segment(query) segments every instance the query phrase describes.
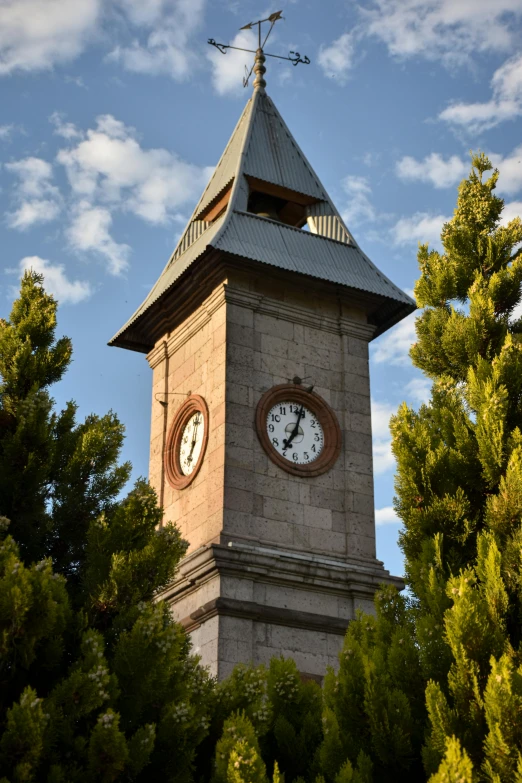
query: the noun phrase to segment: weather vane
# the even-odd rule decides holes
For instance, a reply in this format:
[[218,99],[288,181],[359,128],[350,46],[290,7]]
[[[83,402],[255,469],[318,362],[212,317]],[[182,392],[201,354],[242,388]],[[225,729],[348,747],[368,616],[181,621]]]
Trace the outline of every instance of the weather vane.
[[[251,29],[257,25],[258,29],[258,49],[254,50],[218,43],[213,39],[208,39],[208,43],[218,49],[222,54],[226,54],[228,49],[230,49],[252,53],[256,54],[256,59],[249,72],[245,66],[246,75],[243,79],[243,86],[247,87],[252,72],[256,69],[256,80],[253,85],[256,86],[256,82],[261,87],[265,86],[263,76],[265,69],[263,65],[266,56],[289,61],[295,66],[300,63],[306,64],[310,64],[310,59],[306,56],[301,57],[300,53],[295,51],[290,51],[288,57],[264,52],[264,48],[271,33],[276,21],[282,19],[282,11],[278,11],[269,15],[267,18],[249,23],[239,29],[243,30],[247,30]],[[261,25],[268,22],[270,26],[267,33],[262,43],[262,34]]]

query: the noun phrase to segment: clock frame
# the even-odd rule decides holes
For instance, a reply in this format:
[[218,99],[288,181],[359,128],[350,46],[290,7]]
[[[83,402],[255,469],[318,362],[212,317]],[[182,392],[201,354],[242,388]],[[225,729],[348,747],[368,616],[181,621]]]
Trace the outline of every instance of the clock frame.
[[[166,443],[164,455],[165,473],[169,484],[174,488],[180,490],[188,486],[196,477],[201,467],[205,454],[209,432],[209,418],[208,407],[204,398],[199,395],[191,395],[182,404],[176,412],[169,431]],[[198,459],[191,473],[187,475],[183,473],[180,462],[180,452],[181,440],[185,427],[193,415],[198,412],[202,413],[203,425],[203,437],[201,449]]]
[[[300,385],[294,384],[281,384],[273,387],[263,394],[257,406],[255,422],[258,438],[263,448],[272,462],[285,471],[297,476],[310,477],[321,475],[332,468],[339,456],[341,450],[342,440],[341,430],[336,415],[328,403],[315,392],[307,390]],[[324,443],[323,448],[316,460],[307,464],[296,464],[291,462],[278,453],[271,443],[266,425],[269,412],[275,405],[284,401],[291,402],[304,406],[312,412],[319,422],[323,431]]]

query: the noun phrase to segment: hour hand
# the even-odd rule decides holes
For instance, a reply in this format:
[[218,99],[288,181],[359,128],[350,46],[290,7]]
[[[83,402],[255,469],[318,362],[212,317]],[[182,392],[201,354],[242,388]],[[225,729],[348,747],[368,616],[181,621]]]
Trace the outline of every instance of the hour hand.
[[298,413],[298,417],[295,425],[289,438],[287,439],[283,439],[283,443],[286,444],[285,448],[289,448],[295,436],[298,434],[300,421],[304,412],[303,406],[302,405]]
[[199,420],[195,422],[194,426],[193,439],[191,442],[191,448],[189,454],[186,461],[191,462],[192,460],[192,456],[195,446],[197,442],[197,429],[199,422]]

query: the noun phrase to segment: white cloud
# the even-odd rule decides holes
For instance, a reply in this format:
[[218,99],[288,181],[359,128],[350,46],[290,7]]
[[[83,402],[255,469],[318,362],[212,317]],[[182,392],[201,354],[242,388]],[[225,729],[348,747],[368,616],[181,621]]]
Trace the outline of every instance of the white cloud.
[[28,228],[35,224],[49,222],[57,217],[61,209],[61,198],[57,187],[51,184],[53,173],[52,166],[45,160],[34,157],[29,157],[12,163],[5,164],[6,169],[18,177],[18,182],[14,190],[14,198],[17,208],[13,211],[7,213],[7,223],[12,228],[23,230]]
[[181,205],[197,197],[206,183],[211,170],[187,163],[165,149],[143,149],[134,136],[134,131],[110,115],[105,115],[97,118],[97,127],[87,131],[86,136],[75,147],[59,151],[57,160],[66,168],[68,179],[75,194],[81,198],[95,199],[113,207],[119,207],[132,212],[151,223],[165,223]]
[[128,268],[128,259],[131,248],[125,244],[118,244],[112,237],[109,230],[112,224],[112,217],[109,210],[98,206],[92,206],[88,201],[80,201],[75,208],[72,221],[66,231],[67,237],[73,249],[83,252],[93,252],[103,257],[108,263],[109,274],[120,275]]
[[152,26],[160,22],[165,8],[169,3],[164,0],[147,0],[147,3],[142,0],[117,0],[117,4],[124,10],[129,19],[134,25],[139,26],[143,25]]
[[372,191],[367,178],[362,176],[347,176],[342,183],[343,188],[349,198],[347,203],[342,210],[342,218],[348,226],[373,221],[376,217],[376,213],[370,199]]
[[197,62],[191,46],[191,38],[202,22],[205,5],[205,0],[153,0],[146,2],[139,0],[119,0],[119,4],[128,16],[129,21],[137,27],[146,27],[150,31],[144,43],[137,39],[129,46],[115,48],[109,56],[112,60],[121,63],[125,69],[134,72],[152,75],[165,74],[176,80],[185,80],[196,66]]
[[[134,39],[130,45],[116,45],[108,57],[130,71],[151,74],[166,74],[177,80],[186,79],[198,66],[192,39],[202,22],[206,0],[100,0],[3,0],[0,4],[0,75],[21,71],[44,70],[71,61],[80,55],[93,39],[103,40],[102,24],[115,19],[114,10],[119,11],[120,21],[125,20]],[[107,32],[112,36],[117,28],[113,25]],[[84,86],[77,78],[76,84]]]
[[522,219],[522,201],[513,201],[505,204],[504,209],[502,215],[501,224],[506,225],[513,219],[518,217]]
[[414,378],[407,383],[404,388],[404,395],[407,401],[410,400],[416,403],[424,404],[428,403],[431,397],[431,391],[432,385],[429,379],[417,377],[419,378]]
[[390,417],[396,413],[396,407],[372,399],[371,403],[372,421],[372,439],[374,472],[377,476],[395,467],[395,462],[391,448],[391,437],[389,429],[389,425]]
[[454,185],[462,179],[467,174],[469,166],[456,155],[453,155],[446,160],[439,153],[432,153],[419,162],[411,156],[405,156],[396,163],[396,175],[403,180],[427,182],[438,188],[446,188]]
[[[396,164],[396,173],[398,177],[406,181],[418,181],[430,183],[437,188],[443,188],[453,186],[468,174],[472,164],[468,156],[463,159],[454,154],[446,160],[438,153],[431,153],[421,161],[409,156],[402,157]],[[504,156],[494,152],[487,153],[493,165],[498,168],[500,174],[497,189],[499,193],[510,195],[522,191],[522,145],[518,145],[510,154]]]
[[28,229],[34,225],[47,223],[57,218],[60,213],[60,205],[56,202],[45,200],[34,200],[24,202],[13,212],[7,213],[7,220],[9,227],[21,230]]
[[435,244],[440,242],[440,237],[442,226],[451,218],[443,215],[434,215],[427,213],[417,212],[413,216],[399,219],[391,231],[393,240],[396,245],[427,243]]
[[395,462],[391,448],[391,438],[386,440],[373,440],[373,459],[374,475],[380,475],[395,467]]
[[396,408],[388,403],[382,402],[372,399],[371,403],[372,421],[372,433],[374,438],[381,440],[390,437],[389,426],[390,417],[396,413]]
[[[207,53],[207,58],[212,66],[211,76],[214,88],[219,95],[234,94],[240,94],[243,88],[242,80],[253,64],[255,55],[246,52],[229,49],[225,55],[213,47]],[[243,30],[238,32],[231,42],[231,46],[253,50],[257,49],[257,38],[251,30]],[[250,84],[255,77],[252,73]]]
[[353,33],[344,33],[329,46],[321,46],[318,57],[318,63],[327,77],[335,78],[341,85],[347,82],[351,68],[352,68],[355,48],[354,47],[355,42]]
[[522,115],[522,55],[518,54],[505,62],[494,74],[491,82],[492,92],[492,98],[485,102],[466,103],[462,102],[453,104],[449,106],[439,114],[439,118],[451,124],[462,127],[473,134],[490,129],[504,121],[514,119]]
[[373,361],[380,364],[383,363],[402,366],[410,364],[409,353],[410,347],[416,340],[415,323],[416,313],[412,313],[386,333],[378,338],[372,343],[371,352],[371,356]]
[[31,71],[51,68],[55,65],[69,61],[80,54],[95,29],[103,0],[44,0],[3,0],[0,4],[0,75],[10,74],[16,71]]
[[0,141],[4,141],[9,139],[14,129],[14,125],[12,124],[8,124],[4,125],[0,125]]
[[509,195],[512,195],[522,190],[522,144],[505,157],[495,153],[490,153],[489,156],[493,165],[499,169],[499,179],[497,187],[498,192]]
[[[387,402],[378,401],[372,398],[371,403],[372,425],[372,442],[374,473],[379,475],[395,468],[395,459],[391,449],[392,440],[389,426],[391,417],[397,413],[398,405],[392,405]],[[415,336],[411,334],[411,325],[404,329],[404,334],[400,334],[400,325],[393,330],[393,336],[388,335],[384,338],[379,338],[378,350],[373,355],[373,360],[380,362],[385,361],[389,364],[397,364],[404,365],[409,363],[408,350]],[[408,403],[427,403],[430,398],[431,383],[427,379],[421,378],[413,378],[404,386],[403,393]],[[391,339],[394,335],[398,345],[396,350]],[[380,349],[383,356],[375,357]],[[404,320],[412,322],[412,315]]]
[[63,113],[56,111],[50,115],[49,120],[54,126],[54,134],[58,135],[68,140],[78,138],[82,136],[82,134],[73,123],[65,121]]
[[31,269],[44,275],[45,287],[47,291],[54,295],[60,304],[76,304],[90,297],[92,293],[91,285],[87,282],[78,280],[72,281],[67,278],[63,265],[53,265],[47,260],[43,259],[38,256],[29,256],[22,259],[19,264],[19,268],[21,273]]
[[467,61],[477,53],[486,52],[507,52],[513,49],[517,42],[517,33],[512,17],[522,15],[522,0],[423,0],[374,0],[371,7],[363,7],[361,11],[364,34],[377,37],[387,45],[390,54],[400,57],[420,56],[429,59],[441,59],[448,65],[460,64]]
[[39,197],[45,193],[50,186],[49,182],[53,175],[52,166],[45,160],[33,157],[29,157],[12,163],[6,163],[6,168],[18,176],[20,180],[19,186],[19,190],[21,194],[27,197]]
[[402,520],[400,520],[392,506],[388,506],[380,509],[375,509],[375,522],[377,526],[392,524],[402,524]]

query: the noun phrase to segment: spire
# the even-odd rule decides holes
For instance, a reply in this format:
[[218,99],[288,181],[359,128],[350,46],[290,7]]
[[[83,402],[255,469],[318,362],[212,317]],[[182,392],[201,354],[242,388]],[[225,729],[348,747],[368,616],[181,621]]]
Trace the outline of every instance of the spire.
[[163,310],[163,302],[192,265],[219,254],[245,259],[332,283],[360,292],[372,303],[371,311],[378,335],[416,308],[414,302],[378,270],[358,245],[270,97],[265,93],[265,55],[261,48],[256,51],[254,89],[222,156],[171,257],[155,285],[141,306],[109,344],[147,352],[156,340],[154,323]]
[[262,48],[258,48],[256,51],[255,61],[253,69],[255,76],[253,87],[254,87],[254,91],[257,90],[264,94],[265,92],[266,83],[264,76],[266,69],[264,64],[266,59]]

